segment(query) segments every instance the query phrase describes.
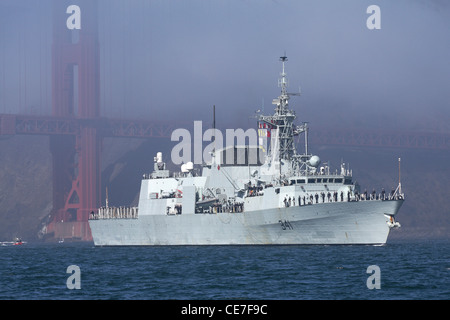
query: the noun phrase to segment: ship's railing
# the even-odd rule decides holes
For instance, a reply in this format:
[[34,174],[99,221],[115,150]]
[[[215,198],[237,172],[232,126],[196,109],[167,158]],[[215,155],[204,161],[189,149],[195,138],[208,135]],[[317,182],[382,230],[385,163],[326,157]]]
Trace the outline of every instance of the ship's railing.
[[244,203],[242,202],[216,202],[206,207],[200,208],[196,208],[196,214],[207,214],[228,213],[237,213],[244,212]]
[[384,193],[386,192],[376,193],[350,193],[344,194],[344,192],[311,193],[306,194],[302,196],[298,196],[297,198],[291,197],[286,197],[283,202],[285,207],[309,205],[322,203],[341,202],[368,201],[385,201],[400,200],[404,199],[404,194],[392,191],[389,193]]
[[183,172],[170,172],[167,174],[162,174],[160,175],[152,173],[145,173],[142,175],[142,179],[145,180],[154,179],[173,178],[177,178],[194,177],[201,176],[201,174],[195,170],[187,173]]
[[392,191],[390,192],[392,193],[387,193],[383,192],[379,193],[378,194],[374,192],[370,193],[365,192],[360,194],[356,193],[353,198],[355,201],[376,200],[400,200],[404,199],[404,195],[405,194]]
[[91,212],[90,219],[89,217],[90,220],[113,219],[137,219],[138,217],[138,207],[124,207],[120,206],[122,207],[102,207],[98,208],[97,212]]
[[236,213],[243,212],[244,210],[244,203],[242,202],[236,202],[232,203],[221,203],[213,204],[210,208],[210,213]]

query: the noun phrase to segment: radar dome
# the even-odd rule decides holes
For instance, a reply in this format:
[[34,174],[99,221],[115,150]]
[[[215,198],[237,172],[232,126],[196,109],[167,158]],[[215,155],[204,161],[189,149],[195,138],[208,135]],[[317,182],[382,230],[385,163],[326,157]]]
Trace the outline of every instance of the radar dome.
[[309,159],[307,163],[308,165],[316,168],[318,167],[320,163],[320,159],[319,157],[314,155],[315,156],[313,156]]
[[190,171],[191,169],[192,171],[194,167],[193,162],[187,162],[186,165],[186,169]]

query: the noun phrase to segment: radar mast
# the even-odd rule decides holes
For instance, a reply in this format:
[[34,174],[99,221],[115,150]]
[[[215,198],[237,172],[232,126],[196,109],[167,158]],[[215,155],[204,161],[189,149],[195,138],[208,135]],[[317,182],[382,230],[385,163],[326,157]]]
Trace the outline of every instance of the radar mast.
[[[308,152],[308,127],[306,122],[299,126],[295,125],[294,121],[297,117],[295,111],[289,108],[289,100],[291,96],[299,96],[301,93],[289,93],[287,89],[289,83],[286,71],[286,63],[288,59],[286,55],[279,58],[282,64],[282,71],[278,80],[278,86],[281,87],[281,94],[275,99],[271,103],[276,106],[272,116],[259,115],[259,122],[264,123],[272,128],[272,136],[276,136],[278,141],[271,146],[270,153],[272,154],[272,159],[278,159],[280,162],[280,176],[284,173],[287,174],[307,174],[309,169],[316,170],[308,165],[311,156]],[[297,152],[294,141],[294,136],[305,133],[305,153],[300,156]],[[281,165],[285,169],[281,170]],[[277,157],[273,157],[274,153]]]

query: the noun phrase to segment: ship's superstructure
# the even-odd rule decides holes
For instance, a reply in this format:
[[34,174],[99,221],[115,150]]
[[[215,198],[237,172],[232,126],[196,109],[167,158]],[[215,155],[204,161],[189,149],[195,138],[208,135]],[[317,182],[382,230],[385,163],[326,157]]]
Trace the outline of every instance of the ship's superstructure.
[[[295,125],[296,114],[289,106],[289,99],[293,94],[287,92],[287,76],[285,70],[287,57],[283,56],[281,77],[278,82],[282,92],[273,102],[275,110],[273,115],[258,115],[259,145],[230,146],[213,150],[210,161],[202,166],[202,175],[195,174],[192,161],[182,165],[181,172],[169,173],[160,152],[154,159],[154,171],[150,174],[145,174],[142,180],[138,207],[103,207],[91,215],[90,225],[95,245],[179,245],[278,244],[384,244],[387,240],[390,229],[400,225],[394,218],[404,200],[400,182],[397,188],[388,193],[383,190],[362,193],[359,186],[353,182],[352,172],[344,163],[334,172],[315,155],[310,154],[308,148],[308,124]],[[302,134],[305,139],[304,153],[297,153],[294,137]]]

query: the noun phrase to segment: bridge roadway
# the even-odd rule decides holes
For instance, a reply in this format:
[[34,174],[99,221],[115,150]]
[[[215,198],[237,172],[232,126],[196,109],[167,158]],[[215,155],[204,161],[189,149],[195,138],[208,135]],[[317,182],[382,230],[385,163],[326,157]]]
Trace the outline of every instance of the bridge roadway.
[[[172,132],[177,128],[189,128],[193,124],[181,123],[174,123],[127,119],[108,119],[104,118],[90,119],[24,115],[0,114],[0,135],[77,135],[81,125],[90,126],[97,129],[99,134],[104,137],[154,138],[170,138]],[[430,132],[422,132],[366,129],[318,128],[309,133],[310,141],[316,145],[331,145],[350,146],[396,148],[420,149],[450,150],[450,133]]]

